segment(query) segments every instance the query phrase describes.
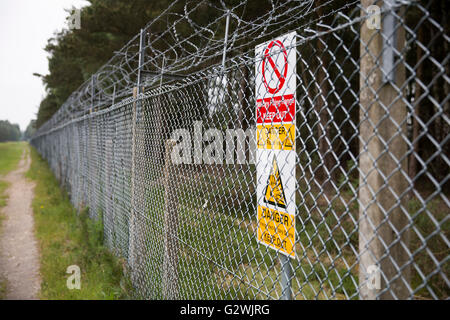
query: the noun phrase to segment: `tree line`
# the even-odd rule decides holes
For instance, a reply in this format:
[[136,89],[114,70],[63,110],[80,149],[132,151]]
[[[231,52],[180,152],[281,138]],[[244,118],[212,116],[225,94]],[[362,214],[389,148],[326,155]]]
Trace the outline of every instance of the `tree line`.
[[22,136],[19,125],[17,124],[12,124],[7,120],[0,120],[0,142],[14,141],[18,141],[20,140]]

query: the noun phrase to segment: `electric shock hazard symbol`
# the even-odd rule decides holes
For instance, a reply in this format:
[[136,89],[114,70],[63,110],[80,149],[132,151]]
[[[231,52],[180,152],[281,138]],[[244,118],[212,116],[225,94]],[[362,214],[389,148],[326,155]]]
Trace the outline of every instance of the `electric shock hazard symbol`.
[[264,201],[265,202],[281,208],[286,208],[286,200],[282,183],[275,155],[273,158],[272,171],[268,179],[268,183],[265,190]]

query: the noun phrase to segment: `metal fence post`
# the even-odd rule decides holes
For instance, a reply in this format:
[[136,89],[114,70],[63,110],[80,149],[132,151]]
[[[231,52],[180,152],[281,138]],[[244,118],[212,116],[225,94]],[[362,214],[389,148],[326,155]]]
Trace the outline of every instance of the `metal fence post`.
[[178,279],[178,214],[176,188],[177,181],[174,175],[174,167],[171,161],[171,154],[173,149],[176,144],[175,140],[169,139],[166,143],[165,156],[164,179],[165,198],[164,215],[164,249],[163,272],[162,278],[163,282],[163,298],[171,300],[178,299],[179,296]]
[[[135,194],[136,160],[136,128],[137,114],[136,101],[133,102],[132,117],[132,129],[131,172],[131,215],[129,225],[129,253],[128,251],[132,283],[134,284],[134,282],[136,275],[136,259],[137,261],[136,252],[136,217],[135,198]],[[133,88],[133,97],[135,101],[138,94],[138,87]]]
[[142,93],[142,87],[141,89],[142,81],[142,68],[145,61],[145,34],[144,28],[140,30],[139,47],[138,70],[137,77],[137,87],[138,93]]
[[105,210],[104,214],[105,234],[106,242],[108,247],[113,248],[113,231],[112,216],[112,207],[111,198],[112,190],[111,185],[112,163],[112,146],[113,142],[112,139],[105,139],[105,159],[104,190],[104,206]]
[[281,272],[281,286],[282,290],[281,297],[282,300],[291,300],[292,298],[292,290],[291,285],[293,274],[293,272],[292,267],[290,262],[290,258],[282,254],[280,254]]
[[222,70],[224,73],[225,69],[225,64],[227,47],[228,39],[229,24],[230,16],[230,11],[228,10],[226,17],[225,35],[224,40],[224,45],[222,59]]
[[[398,57],[397,67],[389,63],[394,70],[389,73],[395,75],[395,79],[387,82],[382,69],[383,63],[383,38],[393,36],[393,30],[369,29],[364,19],[361,26],[360,61],[360,120],[359,197],[359,283],[360,299],[404,299],[409,297],[408,242],[408,230],[409,217],[402,209],[402,202],[406,199],[407,181],[407,160],[406,123],[407,111],[404,101],[404,93],[401,89],[405,80],[404,57]],[[405,40],[404,30],[400,26],[396,31],[396,50],[402,52]],[[365,10],[369,5],[381,3],[371,0],[362,0],[362,15],[366,15]]]
[[137,218],[136,197],[136,145],[138,137],[137,136],[137,129],[138,115],[140,111],[140,103],[137,99],[139,93],[142,93],[141,82],[141,76],[142,66],[144,62],[144,51],[145,34],[143,29],[140,30],[139,47],[139,54],[137,78],[137,86],[133,90],[132,128],[132,143],[131,176],[131,215],[129,225],[129,261],[131,272],[132,284],[136,283],[137,272],[136,267],[138,264],[139,254],[137,248],[138,238],[137,240],[138,232],[136,222]]

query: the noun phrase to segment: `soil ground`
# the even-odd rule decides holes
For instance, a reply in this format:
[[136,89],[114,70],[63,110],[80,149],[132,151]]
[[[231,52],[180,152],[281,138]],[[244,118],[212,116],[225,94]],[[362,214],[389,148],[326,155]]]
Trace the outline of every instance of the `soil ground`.
[[28,147],[23,154],[17,169],[7,174],[4,178],[10,185],[6,191],[7,199],[7,204],[2,210],[4,219],[0,236],[0,276],[6,280],[6,299],[22,299],[27,300],[34,299],[38,299],[38,293],[40,289],[39,256],[38,245],[34,235],[34,223],[32,205],[34,187],[34,183],[26,178],[25,174],[28,170],[31,162]]

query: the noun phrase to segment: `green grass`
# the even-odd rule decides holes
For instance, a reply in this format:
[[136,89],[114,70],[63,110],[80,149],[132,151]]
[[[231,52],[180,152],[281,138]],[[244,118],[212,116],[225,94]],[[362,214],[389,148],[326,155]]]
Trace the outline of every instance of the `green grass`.
[[6,174],[14,169],[17,165],[20,159],[22,153],[26,145],[26,142],[8,142],[4,143],[0,143],[0,176]]
[[[5,194],[5,191],[8,187],[8,183],[1,178],[8,173],[16,168],[21,157],[23,151],[27,143],[21,142],[7,142],[5,143],[0,143],[0,209],[6,205],[7,197]],[[0,277],[0,301],[6,294],[6,281]],[[1,232],[1,227],[4,217],[0,210],[0,234]]]
[[[447,285],[444,276],[448,277],[450,273],[450,261],[445,260],[448,255],[448,247],[445,239],[450,239],[450,221],[448,217],[448,208],[443,200],[439,198],[432,199],[425,207],[418,199],[414,198],[408,202],[408,208],[415,226],[416,230],[410,232],[410,248],[413,253],[415,262],[419,267],[423,274],[432,276],[425,280],[416,269],[412,268],[412,286],[418,290],[415,295],[419,298],[431,299],[430,289],[440,299],[448,299],[450,296],[450,289]],[[442,272],[434,273],[437,268],[435,264],[431,261],[431,256],[442,262],[440,268]],[[424,246],[426,246],[427,250],[423,250]]]
[[0,143],[0,208],[6,205],[6,197],[4,193],[8,186],[7,182],[2,180],[2,177],[17,167],[18,163],[20,160],[23,151],[27,143],[21,142],[7,142],[5,143]]
[[[8,185],[9,184],[5,181],[0,180],[0,208],[5,206],[7,198],[5,194],[5,190],[7,189]],[[0,214],[0,224],[1,222],[2,217]]]
[[[41,275],[42,281],[40,299],[123,299],[128,297],[129,282],[123,274],[123,262],[109,252],[103,245],[103,229],[102,220],[94,221],[88,218],[88,208],[78,214],[72,206],[66,193],[60,189],[59,185],[45,161],[44,161],[33,148],[31,152],[32,162],[28,176],[36,181],[35,196],[33,203],[36,235],[40,245],[41,261]],[[65,272],[70,265],[79,265],[81,272],[81,289],[69,290],[66,285],[69,275]]]

